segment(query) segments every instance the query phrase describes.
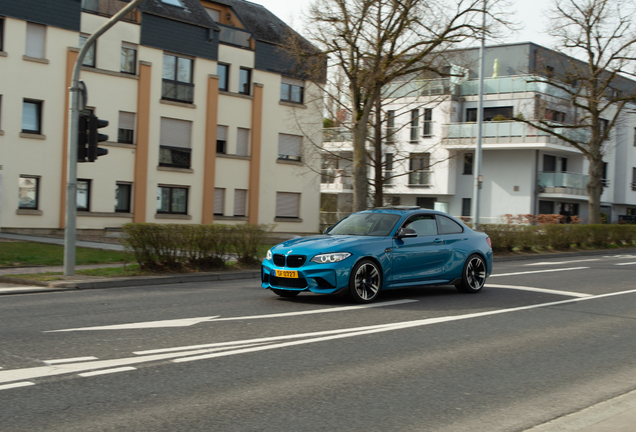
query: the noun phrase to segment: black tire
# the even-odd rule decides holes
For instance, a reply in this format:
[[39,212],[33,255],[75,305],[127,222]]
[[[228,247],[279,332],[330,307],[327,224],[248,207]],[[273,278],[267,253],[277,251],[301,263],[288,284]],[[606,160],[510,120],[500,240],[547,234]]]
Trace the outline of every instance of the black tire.
[[279,296],[288,298],[297,296],[300,292],[301,291],[293,291],[285,290],[273,289],[274,288],[270,289],[277,295]]
[[368,259],[363,259],[356,264],[353,268],[350,276],[348,296],[356,303],[368,303],[373,301],[377,298],[382,286],[382,274],[381,267],[374,262]]
[[481,291],[486,281],[486,264],[484,258],[478,254],[470,255],[463,266],[461,282],[456,285],[457,290],[463,293],[477,293]]

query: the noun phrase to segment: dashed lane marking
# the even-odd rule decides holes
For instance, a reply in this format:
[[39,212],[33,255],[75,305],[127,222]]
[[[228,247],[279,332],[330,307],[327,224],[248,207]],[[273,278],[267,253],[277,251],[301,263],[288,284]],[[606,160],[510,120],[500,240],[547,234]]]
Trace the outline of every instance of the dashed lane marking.
[[499,274],[492,274],[489,276],[490,278],[495,277],[507,276],[520,275],[529,274],[542,273],[553,272],[566,271],[579,270],[588,269],[591,267],[575,267],[571,268],[553,269],[544,270],[530,271],[522,272],[518,272]]
[[77,374],[80,376],[83,377],[89,377],[93,376],[109,374],[122,372],[126,371],[137,370],[137,368],[133,367],[119,367],[121,368],[116,368],[104,370],[95,371]]
[[519,290],[545,293],[559,295],[575,297],[590,297],[590,294],[580,293],[558,290],[530,287],[511,285],[498,285],[486,283],[486,287],[491,288],[498,288]]
[[549,261],[539,262],[535,263],[525,264],[525,266],[529,266],[550,265],[556,265],[572,263],[579,262],[600,261],[600,259],[584,259],[580,260],[560,261]]
[[44,363],[48,365],[60,364],[77,362],[93,360],[97,360],[99,358],[90,356],[91,357],[79,357],[63,359],[43,360]]

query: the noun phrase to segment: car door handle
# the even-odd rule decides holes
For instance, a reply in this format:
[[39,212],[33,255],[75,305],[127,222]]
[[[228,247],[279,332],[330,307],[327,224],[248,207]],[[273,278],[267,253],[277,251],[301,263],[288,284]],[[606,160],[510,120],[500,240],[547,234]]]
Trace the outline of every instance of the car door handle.
[[443,243],[443,240],[438,238],[436,238],[433,242],[433,243],[438,244]]

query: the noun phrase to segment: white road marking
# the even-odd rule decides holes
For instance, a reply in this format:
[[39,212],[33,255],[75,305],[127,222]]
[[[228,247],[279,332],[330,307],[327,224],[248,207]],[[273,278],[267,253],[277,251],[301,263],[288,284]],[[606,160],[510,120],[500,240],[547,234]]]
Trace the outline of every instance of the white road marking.
[[529,266],[548,265],[555,265],[571,263],[579,262],[598,261],[601,259],[584,259],[582,260],[572,260],[568,261],[544,262],[525,264],[525,266]]
[[498,285],[486,283],[486,287],[491,288],[500,288],[520,290],[536,292],[540,292],[552,294],[568,296],[575,297],[590,297],[590,294],[579,293],[566,291],[547,289],[530,287],[510,285]]
[[616,258],[621,259],[632,258],[636,257],[636,255],[613,255],[609,256],[604,256],[604,258]]
[[636,262],[630,262],[626,263],[617,263],[614,265],[632,265],[636,264]]
[[134,323],[115,325],[91,327],[46,331],[44,332],[60,332],[81,331],[104,330],[120,330],[171,327],[186,327],[203,322],[216,321],[244,320],[283,317],[327,313],[348,311],[379,307],[390,306],[407,303],[416,302],[419,300],[404,299],[400,300],[385,302],[381,302],[365,305],[351,306],[301,311],[263,315],[245,316],[221,318],[217,316],[194,318],[171,320],[147,322]]
[[574,270],[589,269],[589,267],[575,267],[573,268],[553,269],[543,270],[533,271],[519,272],[500,274],[492,274],[489,276],[490,278],[495,277],[506,276],[519,275],[528,274],[541,273],[550,272],[567,271]]
[[[442,317],[355,328],[344,329],[332,331],[330,335],[325,335],[327,332],[321,332],[281,336],[276,338],[284,339],[324,335],[320,337],[286,342],[275,344],[267,344],[272,338],[255,339],[250,341],[242,341],[243,345],[235,346],[233,350],[219,348],[152,355],[137,357],[66,364],[4,371],[0,371],[0,383],[7,383],[43,377],[88,371],[169,359],[183,359],[179,361],[190,361],[220,357],[319,342],[416,327],[482,317],[529,310],[590,300],[636,293],[636,289],[630,290],[539,304],[498,310],[453,316]],[[261,343],[247,343],[252,341]]]
[[62,359],[47,360],[43,360],[43,362],[49,365],[77,362],[93,360],[97,360],[99,358],[95,357],[90,356],[92,357],[81,357]]
[[83,373],[78,374],[79,376],[86,377],[109,374],[127,371],[136,370],[138,369],[134,367],[121,367],[119,368],[118,368],[103,370],[89,372]]
[[10,384],[2,385],[0,385],[0,390],[10,389],[35,385],[35,383],[26,381],[24,382],[18,382]]

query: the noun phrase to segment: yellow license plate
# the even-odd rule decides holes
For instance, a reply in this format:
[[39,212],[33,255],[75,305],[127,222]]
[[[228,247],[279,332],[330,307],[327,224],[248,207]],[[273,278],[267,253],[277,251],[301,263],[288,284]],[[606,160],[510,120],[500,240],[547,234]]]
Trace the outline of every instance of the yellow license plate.
[[279,270],[275,270],[275,273],[277,277],[290,278],[298,278],[298,272],[296,271]]

